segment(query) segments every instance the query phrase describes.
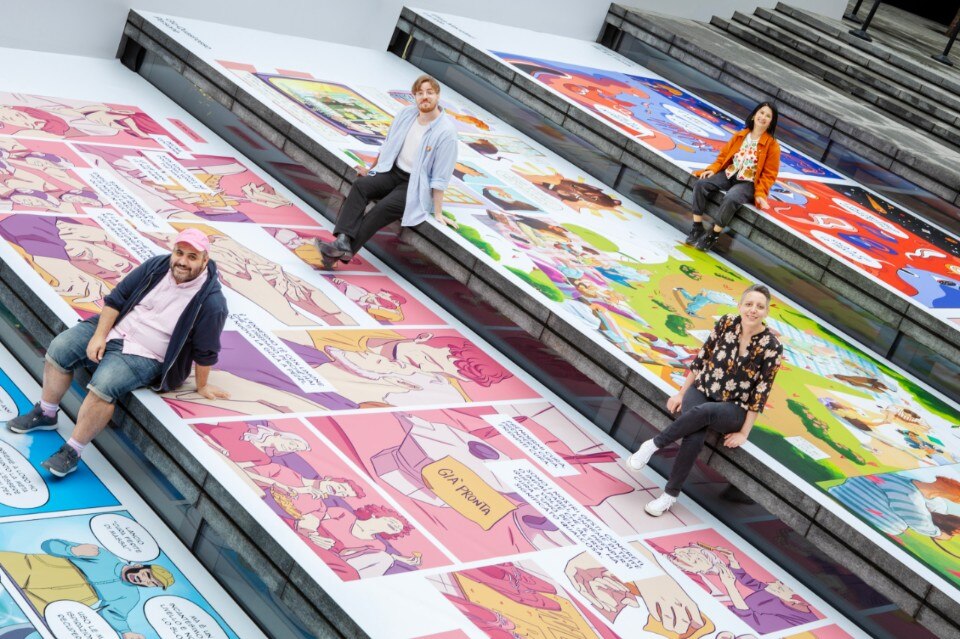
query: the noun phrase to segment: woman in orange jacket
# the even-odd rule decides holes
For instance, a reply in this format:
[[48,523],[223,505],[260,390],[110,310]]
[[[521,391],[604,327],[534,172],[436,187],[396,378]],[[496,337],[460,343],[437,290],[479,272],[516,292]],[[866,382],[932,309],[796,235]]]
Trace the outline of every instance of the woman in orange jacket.
[[[741,204],[752,201],[761,209],[768,210],[767,196],[779,172],[780,160],[780,146],[774,137],[779,113],[771,102],[762,102],[756,106],[746,120],[744,129],[736,133],[720,152],[713,163],[701,171],[693,191],[693,227],[684,242],[706,252],[713,247]],[[719,190],[727,191],[715,216],[712,229],[707,232],[702,223],[708,195]]]

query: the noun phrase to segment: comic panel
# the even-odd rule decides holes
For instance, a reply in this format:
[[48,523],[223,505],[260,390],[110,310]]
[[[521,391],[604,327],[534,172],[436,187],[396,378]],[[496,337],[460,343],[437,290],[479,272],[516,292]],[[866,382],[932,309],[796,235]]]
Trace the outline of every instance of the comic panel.
[[229,304],[232,313],[245,313],[267,327],[356,326],[364,315],[359,309],[353,309],[337,290],[311,268],[293,256],[257,225],[220,222],[205,224],[193,224],[173,222],[171,233],[144,233],[163,254],[171,251],[176,234],[188,228],[196,228],[206,235],[210,244],[208,251],[210,258],[215,262],[220,282],[234,293]]
[[42,620],[47,630],[58,636],[72,637],[101,636],[140,636],[155,639],[177,636],[196,638],[214,636],[240,639],[163,551],[152,534],[124,511],[97,514],[86,514],[0,524],[0,565],[5,583]]
[[[115,193],[115,202],[140,227],[157,229],[162,227],[162,221],[171,219],[246,222],[316,226],[317,221],[286,198],[254,172],[233,157],[202,155],[179,158],[165,152],[111,147],[78,143],[76,147],[96,170],[103,189]],[[142,208],[161,221],[148,226]]]
[[505,481],[497,466],[508,460],[527,460],[551,479],[558,491],[564,492],[619,536],[689,525],[699,520],[683,507],[656,521],[643,514],[642,507],[655,496],[657,486],[641,475],[627,471],[620,463],[619,455],[571,421],[551,404],[532,403],[438,410],[307,418],[320,432],[419,521],[424,522],[460,559],[471,560],[497,557],[570,544],[563,532]]
[[206,399],[195,392],[193,379],[188,379],[181,390],[164,394],[164,398],[178,414],[187,419],[239,415],[266,415],[392,407],[424,407],[539,397],[537,393],[459,332],[446,328],[427,331],[379,329],[284,331],[273,333],[259,329],[254,323],[235,316],[222,336],[219,360],[210,381],[231,394],[229,399]]
[[913,555],[928,564],[937,566],[948,581],[960,586],[960,465],[955,465],[859,476],[820,484],[829,495],[874,529],[895,541]]
[[723,604],[726,609],[757,633],[764,634],[800,627],[823,619],[823,615],[810,603],[779,578],[773,575],[750,557],[749,553],[731,543],[714,529],[680,533],[648,539],[647,543],[659,554],[711,597]]
[[450,604],[457,608],[470,622],[492,639],[505,636],[549,637],[562,636],[571,639],[617,639],[621,636],[608,628],[596,615],[574,600],[562,586],[551,578],[533,561],[497,564],[438,575],[428,578]]
[[336,289],[354,305],[372,319],[382,325],[440,325],[446,323],[417,298],[412,292],[399,285],[394,279],[384,275],[363,275],[348,273],[324,276]]
[[768,214],[795,232],[868,273],[902,294],[929,309],[960,309],[960,245],[944,234],[921,223],[901,209],[857,186],[825,184],[813,181],[779,179],[771,193],[771,199],[776,200]]
[[[59,449],[65,442],[62,436],[53,430],[28,435],[16,434],[4,427],[0,431],[0,518],[4,517],[87,508],[115,506],[119,503],[115,497],[93,473],[85,461],[81,461],[69,484],[60,484],[39,464]],[[7,372],[20,369],[11,356],[4,351],[0,353],[0,424],[31,409],[32,403]]]
[[35,274],[80,317],[85,319],[100,312],[103,307],[103,300],[121,279],[153,254],[148,245],[137,233],[117,216],[113,216],[115,223],[108,231],[100,222],[111,217],[109,213],[103,213],[96,219],[88,217],[54,216],[17,213],[13,214],[0,214],[0,235],[13,250],[11,258],[25,261]]
[[107,206],[108,201],[91,186],[90,168],[87,162],[66,145],[54,141],[8,138],[0,137],[0,211],[35,211],[70,215],[77,214],[83,215],[87,208],[99,208]]
[[424,536],[421,525],[396,509],[360,474],[297,419],[266,420],[192,424],[193,429],[235,473],[236,479],[268,506],[273,515],[290,528],[344,582],[449,565],[450,559]]
[[154,119],[136,107],[132,106],[13,93],[0,92],[0,136],[10,136],[21,139],[42,139],[97,143],[158,149],[171,149],[175,152],[183,151],[180,142],[175,138]]

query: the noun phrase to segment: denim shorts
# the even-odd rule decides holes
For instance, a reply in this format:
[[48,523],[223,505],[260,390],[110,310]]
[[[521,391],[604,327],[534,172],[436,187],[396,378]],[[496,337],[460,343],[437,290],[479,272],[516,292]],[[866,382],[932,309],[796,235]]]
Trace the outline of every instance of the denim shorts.
[[56,336],[51,342],[45,359],[62,372],[69,373],[83,366],[93,374],[86,388],[102,400],[112,403],[130,391],[153,384],[158,380],[162,370],[162,363],[156,360],[135,355],[122,353],[123,340],[119,339],[108,340],[104,354],[99,364],[87,358],[86,351],[88,344],[96,329],[96,325],[88,320],[77,324]]

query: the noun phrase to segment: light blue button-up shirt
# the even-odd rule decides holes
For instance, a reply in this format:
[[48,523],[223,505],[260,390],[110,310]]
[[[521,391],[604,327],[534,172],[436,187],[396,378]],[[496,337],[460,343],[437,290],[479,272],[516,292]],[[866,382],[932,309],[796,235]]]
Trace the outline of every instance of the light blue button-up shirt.
[[[448,186],[457,161],[457,133],[452,119],[443,113],[428,126],[424,135],[419,152],[410,173],[410,179],[407,190],[405,211],[401,221],[402,226],[413,226],[421,223],[434,213],[432,189],[445,190]],[[410,129],[419,114],[418,106],[408,106],[399,112],[392,123],[380,152],[375,171],[383,173],[392,169]]]

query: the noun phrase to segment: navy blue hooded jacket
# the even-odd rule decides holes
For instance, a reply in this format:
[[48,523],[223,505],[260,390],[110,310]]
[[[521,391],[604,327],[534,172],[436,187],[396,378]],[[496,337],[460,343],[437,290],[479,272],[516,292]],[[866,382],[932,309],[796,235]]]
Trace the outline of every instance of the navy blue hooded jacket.
[[[173,390],[182,385],[190,373],[193,362],[207,367],[217,363],[220,350],[220,337],[228,315],[228,310],[218,277],[216,265],[213,260],[209,260],[207,266],[207,279],[188,304],[175,325],[164,359],[160,379],[154,389],[161,392]],[[140,302],[147,293],[155,287],[170,270],[170,254],[150,258],[122,279],[112,292],[104,298],[105,305],[118,311],[117,323]],[[99,315],[87,321],[98,322]]]

